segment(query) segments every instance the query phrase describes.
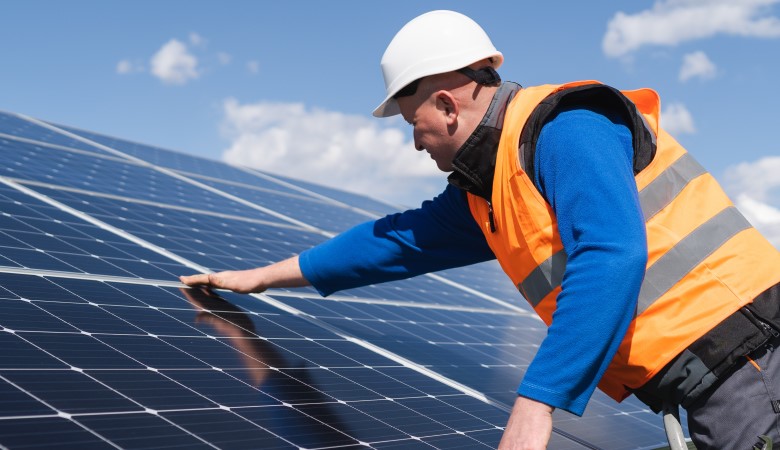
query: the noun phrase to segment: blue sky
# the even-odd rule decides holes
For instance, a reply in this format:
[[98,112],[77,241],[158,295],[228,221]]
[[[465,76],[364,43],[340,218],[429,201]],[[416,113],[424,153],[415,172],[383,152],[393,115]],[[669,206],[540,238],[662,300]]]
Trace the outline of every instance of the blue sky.
[[746,215],[780,248],[780,145],[775,137],[780,120],[780,0],[690,0],[577,2],[553,0],[530,2],[420,1],[410,2],[330,1],[151,1],[115,2],[76,0],[68,2],[31,0],[0,2],[0,43],[0,109],[219,160],[255,166],[273,172],[366,193],[411,206],[443,189],[444,177],[424,154],[413,151],[408,126],[398,119],[373,119],[371,112],[385,94],[378,61],[396,31],[414,16],[433,9],[452,9],[468,15],[480,23],[506,58],[501,77],[527,85],[595,78],[623,89],[651,87],[661,93],[664,125],[720,180]]

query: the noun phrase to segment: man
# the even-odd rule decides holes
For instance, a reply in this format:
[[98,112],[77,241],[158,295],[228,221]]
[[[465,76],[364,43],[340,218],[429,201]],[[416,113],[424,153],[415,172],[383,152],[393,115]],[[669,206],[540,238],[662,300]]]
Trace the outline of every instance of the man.
[[651,89],[623,92],[593,81],[525,88],[500,80],[496,70],[504,60],[480,26],[462,14],[436,10],[413,19],[395,35],[381,61],[388,95],[374,113],[378,118],[399,114],[414,128],[415,149],[428,152],[441,171],[450,172],[448,188],[422,207],[358,226],[294,258],[263,268],[182,277],[182,283],[258,293],[273,287],[312,285],[325,295],[342,289],[495,259],[550,328],[523,380],[499,448],[544,448],[551,434],[554,407],[581,415],[596,385],[619,402],[633,393],[657,412],[665,403],[687,407],[691,435],[698,448],[751,448],[759,434],[780,440],[780,356],[772,357],[780,327],[780,253],[743,219],[714,180],[659,125],[659,99]]

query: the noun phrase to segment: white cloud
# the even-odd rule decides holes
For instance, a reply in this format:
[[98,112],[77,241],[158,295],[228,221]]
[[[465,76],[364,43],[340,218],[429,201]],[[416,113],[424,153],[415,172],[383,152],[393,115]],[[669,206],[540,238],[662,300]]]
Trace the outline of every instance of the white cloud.
[[260,70],[260,65],[258,61],[253,60],[248,62],[247,63],[247,67],[250,73],[254,74],[258,74]]
[[175,39],[171,39],[158,50],[151,58],[151,73],[166,83],[173,84],[184,84],[190,80],[198,78],[199,75],[197,58],[189,52],[187,46],[183,43]]
[[138,62],[134,62],[128,59],[123,59],[117,63],[116,68],[116,73],[124,75],[129,74],[142,72],[145,70],[142,64]]
[[726,181],[730,191],[738,193],[749,193],[751,197],[759,201],[764,202],[769,201],[773,192],[777,190],[778,197],[777,200],[780,201],[780,170],[780,156],[762,158],[754,163],[744,162],[728,168],[726,172]]
[[116,72],[119,74],[127,74],[132,72],[133,68],[132,63],[128,60],[120,60],[116,67]]
[[673,135],[686,134],[696,133],[696,130],[692,116],[683,103],[671,103],[663,108],[660,118],[661,126],[668,132]]
[[776,247],[780,250],[780,209],[764,203],[759,202],[752,198],[747,194],[743,194],[736,198],[735,204],[738,208],[753,226],[768,240]]
[[751,223],[771,242],[780,249],[780,157],[767,157],[754,162],[746,162],[730,167],[726,170],[724,186],[735,200],[735,204]]
[[399,128],[388,127],[377,119],[318,109],[308,109],[297,103],[269,103],[241,104],[233,98],[224,101],[223,135],[232,143],[223,153],[223,159],[227,162],[364,194],[383,200],[415,206],[422,200],[433,196],[443,188],[445,175],[437,169],[426,153],[417,151]]
[[218,60],[221,65],[229,65],[232,60],[232,56],[229,54],[225,52],[218,52],[217,57]]
[[768,7],[780,0],[662,0],[656,2],[651,9],[634,14],[619,12],[609,21],[602,43],[602,49],[608,57],[619,57],[627,55],[645,45],[658,45],[673,46],[686,41],[705,38],[720,34],[766,38],[780,38],[780,19],[771,15]]
[[190,42],[193,46],[200,47],[205,46],[206,42],[206,40],[201,36],[198,33],[192,32],[189,34],[189,38]]
[[687,81],[692,78],[697,77],[704,79],[713,78],[716,74],[717,70],[715,66],[705,53],[700,51],[684,55],[683,64],[680,71],[679,77],[680,81]]

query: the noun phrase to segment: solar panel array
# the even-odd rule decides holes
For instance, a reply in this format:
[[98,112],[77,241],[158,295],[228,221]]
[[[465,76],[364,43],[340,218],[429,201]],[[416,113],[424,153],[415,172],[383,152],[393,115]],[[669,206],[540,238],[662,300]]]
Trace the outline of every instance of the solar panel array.
[[[515,397],[514,392],[545,331],[494,262],[343,292],[323,300],[311,288],[274,290],[251,296],[220,292],[217,296],[180,286],[177,275],[260,266],[292,256],[356,224],[397,210],[392,206],[362,196],[9,113],[0,113],[0,399],[0,447],[5,448],[434,448],[496,448]],[[661,419],[632,398],[619,405],[597,392],[582,418],[556,411],[551,449],[650,449],[666,444]]]

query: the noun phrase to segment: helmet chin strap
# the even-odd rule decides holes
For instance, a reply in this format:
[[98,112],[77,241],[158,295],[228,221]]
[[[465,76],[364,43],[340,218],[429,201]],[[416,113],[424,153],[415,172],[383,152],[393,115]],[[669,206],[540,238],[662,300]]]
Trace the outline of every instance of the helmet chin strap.
[[455,71],[462,74],[481,85],[491,85],[499,83],[501,79],[499,75],[492,66],[487,66],[476,70],[466,67],[457,70]]

